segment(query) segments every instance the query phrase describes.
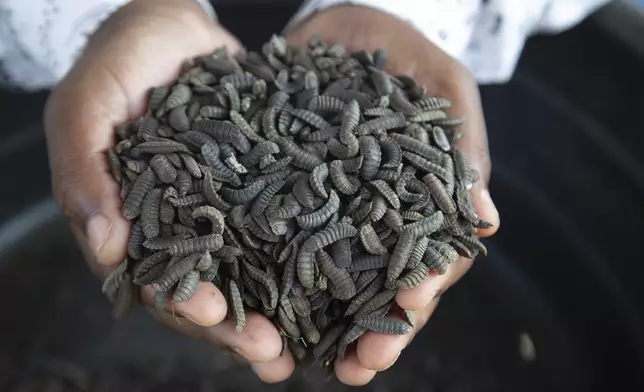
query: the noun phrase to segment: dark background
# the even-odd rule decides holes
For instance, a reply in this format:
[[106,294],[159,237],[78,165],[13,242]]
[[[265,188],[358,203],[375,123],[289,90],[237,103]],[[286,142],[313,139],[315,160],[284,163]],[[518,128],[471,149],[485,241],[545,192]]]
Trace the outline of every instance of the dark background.
[[[644,239],[644,69],[644,16],[636,9],[617,1],[598,12],[580,25],[560,35],[530,38],[513,80],[504,86],[481,87],[493,162],[491,191],[503,220],[499,233],[487,242],[492,257],[478,259],[469,274],[445,295],[437,313],[395,365],[363,389],[371,391],[635,391],[644,389],[644,299],[642,243]],[[122,390],[320,391],[339,386],[311,370],[277,386],[263,386],[249,372],[215,350],[169,332],[141,312],[118,324],[113,322],[98,281],[87,270],[50,195],[46,152],[41,124],[42,107],[47,94],[0,93],[0,171],[3,191],[0,206],[0,305],[4,313],[0,325],[0,391]],[[295,4],[250,5],[246,2],[224,2],[216,8],[220,19],[251,48],[256,48],[292,16]],[[521,334],[533,341],[536,356],[533,360],[520,353]]]

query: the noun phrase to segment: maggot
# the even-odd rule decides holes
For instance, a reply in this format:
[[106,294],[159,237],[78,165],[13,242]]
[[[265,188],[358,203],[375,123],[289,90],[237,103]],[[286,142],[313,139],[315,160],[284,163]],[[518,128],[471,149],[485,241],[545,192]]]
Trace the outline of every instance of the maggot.
[[323,225],[332,215],[338,211],[340,205],[340,201],[335,191],[331,190],[329,197],[325,205],[321,208],[309,214],[296,216],[296,220],[299,226],[304,229],[311,229]]
[[156,111],[161,105],[165,99],[169,92],[168,87],[164,86],[160,86],[158,87],[154,87],[149,89],[147,94],[148,100],[148,106],[152,111]]
[[243,264],[245,269],[252,278],[258,282],[267,290],[270,297],[270,303],[264,305],[271,309],[276,309],[279,296],[279,291],[276,283],[274,279],[269,276],[263,271],[258,268],[253,266],[247,262]]
[[134,277],[134,283],[141,285],[150,283],[158,278],[165,271],[165,263],[170,259],[170,255],[166,252],[162,251],[153,253],[145,258],[145,259],[136,265],[133,271]]
[[324,186],[324,182],[325,182],[329,174],[328,165],[325,163],[315,167],[311,173],[309,177],[311,188],[317,195],[326,199],[329,195]]
[[179,260],[173,265],[166,269],[162,275],[152,283],[153,288],[158,291],[169,291],[172,286],[176,283],[187,273],[192,270],[199,260],[202,254],[197,253],[193,253]]
[[274,209],[269,209],[265,212],[268,219],[289,219],[294,217],[298,215],[302,209],[302,205],[297,200],[293,193],[290,193],[284,196],[283,203],[281,206]]
[[360,182],[354,177],[350,177],[344,173],[342,162],[343,161],[337,160],[330,162],[329,169],[330,176],[332,182],[337,190],[342,194],[351,195],[358,191],[360,186]]
[[374,130],[379,129],[386,131],[387,130],[399,128],[404,126],[406,122],[405,116],[401,113],[394,113],[394,114],[378,117],[374,119],[367,121],[360,125],[355,129],[354,133],[358,135],[366,135],[370,133]]
[[422,219],[402,226],[400,230],[403,232],[407,232],[411,233],[414,238],[418,238],[422,236],[426,236],[432,234],[438,230],[442,226],[443,222],[443,213],[440,211],[438,211],[428,217]]
[[187,300],[192,297],[196,290],[199,282],[200,275],[198,271],[189,271],[179,280],[178,285],[173,295],[173,300],[176,302],[183,302]]
[[147,168],[144,172],[139,175],[135,181],[132,189],[123,204],[122,211],[123,216],[127,219],[133,219],[139,216],[144,197],[154,186],[156,177],[151,168]]
[[436,204],[441,210],[444,214],[451,214],[456,212],[456,205],[453,200],[446,191],[444,186],[435,174],[431,173],[427,173],[422,179],[422,180],[428,188],[432,197]]
[[245,326],[246,318],[241,295],[236,283],[232,280],[229,280],[229,296],[231,300],[232,304],[232,311],[235,317],[236,321],[236,332],[241,333]]
[[240,152],[244,154],[250,151],[250,142],[237,126],[230,122],[215,120],[203,120],[195,121],[192,126],[193,130],[201,131],[212,137],[217,143],[231,143]]
[[458,186],[455,192],[456,194],[456,202],[462,216],[466,219],[472,223],[477,223],[479,220],[478,215],[477,215],[468,190],[466,188]]
[[361,136],[359,139],[360,147],[360,151],[363,157],[363,162],[360,171],[361,177],[368,181],[373,180],[377,173],[381,163],[381,153],[380,146],[377,141],[373,136]]
[[372,281],[351,300],[345,312],[345,316],[349,316],[355,314],[365,303],[373,298],[383,287],[386,277],[386,272],[383,271],[379,273]]
[[368,315],[377,309],[390,303],[394,298],[396,294],[396,290],[385,290],[380,292],[367,301],[355,314],[355,317],[359,317],[364,315]]
[[113,317],[117,320],[123,319],[130,311],[134,304],[136,298],[135,289],[131,276],[129,272],[125,272],[123,275],[123,281],[118,290],[112,312]]
[[354,318],[354,323],[367,329],[372,331],[396,335],[404,335],[412,331],[413,327],[409,324],[406,321],[389,317],[384,317],[377,315],[366,315]]
[[120,287],[124,281],[126,276],[125,275],[128,268],[128,264],[127,259],[120,263],[116,268],[111,271],[104,281],[101,290],[112,302],[116,301],[116,297]]
[[337,267],[335,263],[329,254],[323,250],[319,250],[317,253],[317,261],[320,269],[329,279],[334,288],[335,293],[333,293],[336,298],[342,300],[347,300],[353,297],[356,293],[355,285],[349,274],[345,268]]
[[[170,197],[179,198],[179,196],[185,196],[189,190],[192,186],[192,179],[190,175],[187,171],[183,170],[179,170],[176,177],[173,187],[168,187],[164,193],[164,200],[168,200]],[[171,194],[169,193],[174,191],[178,191],[177,194]]]
[[426,159],[416,154],[409,152],[403,152],[403,157],[412,165],[417,168],[426,172],[435,174],[437,176],[442,180],[446,182],[452,181],[452,175],[448,171],[438,164],[433,163]]
[[390,96],[391,106],[397,111],[409,116],[415,116],[423,110],[412,104],[400,88],[396,87],[393,90]]
[[387,161],[380,166],[385,169],[396,169],[400,165],[402,158],[402,151],[400,147],[397,142],[393,139],[389,137],[384,137],[379,139],[379,143],[384,152],[385,157],[386,155]]
[[207,219],[211,222],[212,228],[212,233],[217,234],[222,234],[224,230],[224,217],[222,213],[214,207],[210,206],[203,206],[195,208],[192,212],[192,217],[195,219],[203,218]]
[[184,153],[178,153],[179,156],[184,165],[186,170],[192,177],[197,178],[202,178],[202,172],[198,164],[192,156],[188,154]]
[[428,274],[429,270],[429,266],[424,263],[418,263],[415,267],[405,274],[401,276],[399,280],[396,283],[396,287],[400,289],[408,289],[414,287],[418,285],[425,279]]
[[168,111],[185,104],[189,101],[192,96],[192,91],[188,85],[184,84],[177,84],[173,86],[167,98],[162,106],[164,111]]
[[263,214],[269,203],[272,197],[284,186],[286,182],[282,180],[271,184],[265,187],[259,194],[252,203],[251,207],[250,212],[254,217],[258,217]]
[[271,141],[265,141],[255,145],[250,151],[243,155],[239,158],[239,162],[246,167],[250,167],[255,165],[260,162],[261,158],[269,154],[276,154],[280,152],[279,146],[275,143]]
[[422,237],[417,238],[416,243],[415,243],[410,257],[405,268],[408,269],[412,269],[416,268],[421,261],[428,246],[429,242],[429,238],[425,236],[420,236]]
[[310,185],[309,177],[310,175],[306,173],[301,173],[294,186],[293,187],[293,194],[298,202],[305,207],[312,208],[315,195]]
[[158,154],[162,154],[178,152],[189,152],[189,149],[185,145],[178,142],[167,140],[162,141],[148,141],[141,143],[137,145],[131,149],[131,155],[134,157],[139,157],[145,154],[149,154],[153,155]]
[[354,257],[351,264],[348,268],[349,272],[364,271],[383,268],[389,264],[390,254],[379,255],[375,255],[361,254],[361,255]]
[[332,244],[331,249],[331,255],[333,259],[337,266],[341,268],[345,268],[352,264],[351,246],[348,239],[342,239]]
[[221,235],[217,234],[210,234],[204,236],[187,239],[173,244],[168,250],[173,255],[186,255],[197,252],[203,252],[208,251],[213,252],[219,249],[223,246],[223,240]]
[[395,282],[403,271],[412,252],[416,240],[416,236],[410,231],[401,231],[398,241],[393,251],[387,267],[387,285],[391,287],[391,286],[395,285]]
[[365,250],[371,254],[378,255],[383,255],[387,253],[387,249],[383,246],[378,237],[378,236],[373,228],[370,224],[364,224],[360,229],[360,238]]
[[299,168],[309,171],[313,170],[317,166],[323,163],[321,158],[306,151],[299,147],[298,145],[284,137],[279,137],[275,140],[280,148],[280,152],[292,158],[291,164]]
[[135,260],[139,260],[143,258],[143,244],[145,237],[141,226],[139,223],[135,223],[131,229],[130,235],[127,246],[127,253],[131,258]]
[[401,206],[400,201],[396,193],[385,181],[379,180],[375,180],[370,182],[371,185],[378,190],[394,209],[398,210]]
[[159,235],[159,213],[162,196],[162,191],[160,188],[156,188],[149,191],[142,202],[140,223],[144,234],[146,238],[151,238]]
[[372,198],[371,207],[369,213],[370,219],[374,222],[376,222],[383,218],[388,208],[387,207],[386,200],[382,194],[378,193]]
[[399,133],[392,133],[388,136],[392,138],[400,145],[401,149],[417,155],[433,163],[439,163],[442,158],[442,152],[429,144],[429,140],[423,141],[417,139],[411,136]]
[[250,184],[246,187],[241,189],[235,189],[226,187],[222,187],[219,191],[225,200],[233,204],[244,204],[249,202],[253,200],[266,186],[265,182],[261,181],[257,181]]
[[121,183],[122,179],[121,168],[121,162],[118,155],[113,148],[109,148],[107,153],[108,157],[108,162],[112,176],[117,183]]
[[187,113],[188,105],[182,105],[173,109],[172,109],[168,115],[168,124],[175,130],[181,132],[187,131],[189,129],[191,120]]
[[206,196],[202,193],[197,193],[189,195],[179,198],[170,197],[166,200],[175,207],[181,208],[184,207],[191,207],[201,205],[207,201]]
[[342,223],[337,223],[331,225],[308,238],[303,244],[298,254],[297,265],[297,272],[300,282],[305,288],[309,288],[313,287],[314,281],[313,267],[314,259],[314,252],[343,238],[352,237],[358,233],[354,226]]

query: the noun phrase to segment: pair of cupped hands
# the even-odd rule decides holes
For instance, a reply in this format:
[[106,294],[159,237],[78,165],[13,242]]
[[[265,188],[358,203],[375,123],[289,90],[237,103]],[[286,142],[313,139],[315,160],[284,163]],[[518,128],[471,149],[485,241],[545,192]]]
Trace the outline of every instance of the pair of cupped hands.
[[[220,25],[210,19],[197,2],[182,0],[137,0],[129,3],[110,17],[90,39],[86,49],[73,68],[54,90],[46,106],[45,123],[54,195],[64,214],[70,218],[72,229],[93,272],[103,278],[125,257],[130,225],[122,216],[118,185],[111,176],[104,152],[114,143],[114,128],[143,114],[146,110],[147,92],[150,87],[171,83],[177,76],[183,61],[225,45],[232,54],[242,48],[240,42]],[[499,224],[499,217],[487,189],[490,167],[485,126],[476,82],[462,66],[403,21],[374,9],[350,5],[334,7],[319,13],[285,33],[290,44],[305,46],[310,37],[317,35],[328,41],[345,45],[350,50],[385,48],[388,58],[386,69],[390,74],[411,76],[427,86],[429,93],[449,98],[453,103],[450,116],[466,116],[459,145],[482,178],[471,190],[477,214],[494,225],[491,229],[479,230],[478,235],[484,237],[493,234]],[[244,332],[236,334],[234,321],[225,320],[227,308],[223,294],[209,282],[201,282],[194,296],[186,302],[169,305],[165,311],[157,311],[152,307],[154,294],[150,287],[142,288],[141,298],[155,318],[169,327],[227,350],[236,358],[248,364],[261,380],[277,382],[287,379],[294,370],[294,361],[289,352],[281,356],[282,344],[277,328],[261,314],[248,314]],[[335,365],[336,376],[341,382],[351,385],[365,385],[380,371],[389,368],[433,313],[443,292],[461,278],[471,265],[471,260],[459,258],[444,275],[430,274],[420,286],[397,293],[396,302],[400,308],[411,311],[414,327],[410,334],[399,336],[368,332],[359,339],[356,348]]]

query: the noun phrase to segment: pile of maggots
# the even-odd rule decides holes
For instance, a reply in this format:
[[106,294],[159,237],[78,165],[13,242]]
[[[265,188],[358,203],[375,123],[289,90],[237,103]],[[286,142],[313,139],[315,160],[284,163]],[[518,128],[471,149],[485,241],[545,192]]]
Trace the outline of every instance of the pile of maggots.
[[123,316],[135,300],[136,286],[151,285],[156,291],[156,302],[161,309],[190,298],[200,281],[213,282],[227,297],[230,317],[236,320],[238,332],[244,329],[246,310],[258,311],[274,321],[292,354],[300,361],[311,354],[325,366],[342,357],[348,346],[367,330],[398,334],[409,333],[411,321],[387,316],[398,289],[414,288],[432,271],[441,275],[458,256],[472,258],[486,249],[474,235],[475,229],[491,227],[476,216],[468,190],[478,177],[461,152],[452,148],[460,135],[457,128],[464,120],[448,118],[449,99],[427,95],[426,89],[408,77],[391,75],[384,71],[384,51],[347,53],[343,47],[312,39],[307,48],[289,47],[283,38],[275,36],[258,52],[231,55],[223,48],[187,63],[173,86],[150,89],[148,114],[117,129],[117,144],[107,152],[112,174],[122,188],[123,215],[133,223],[126,259],[107,279],[102,289],[114,303],[116,316]]

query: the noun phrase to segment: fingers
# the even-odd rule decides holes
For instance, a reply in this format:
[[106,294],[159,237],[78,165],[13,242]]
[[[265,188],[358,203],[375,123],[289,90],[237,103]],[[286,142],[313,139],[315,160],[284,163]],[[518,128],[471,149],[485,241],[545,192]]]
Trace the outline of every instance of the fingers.
[[491,166],[485,122],[478,87],[474,78],[470,72],[456,60],[447,55],[432,43],[427,42],[428,52],[411,70],[413,77],[426,86],[430,95],[438,95],[448,98],[453,104],[447,113],[453,118],[464,118],[465,122],[458,128],[462,135],[455,147],[464,153],[468,161],[469,166],[480,174],[481,179],[475,182],[470,192],[474,206],[479,217],[493,224],[491,228],[478,230],[477,235],[484,237],[490,236],[496,232],[500,223],[499,215],[490,195],[488,188]]
[[[421,309],[412,312],[412,317],[413,330],[407,334],[403,335],[393,335],[370,331],[366,332],[358,341],[357,350],[357,356],[359,361],[362,366],[368,369],[378,371],[385,370],[392,366],[399,356],[401,352],[411,341],[415,335],[426,323],[438,304],[438,298],[435,298]],[[405,317],[397,312],[391,312],[390,317],[401,319]]]
[[420,285],[409,289],[401,290],[396,294],[396,303],[402,308],[408,310],[417,310],[425,307],[435,298],[439,296],[446,290],[459,280],[470,268],[473,261],[470,259],[459,257],[456,261],[450,264],[446,272],[442,275],[438,275],[434,273],[429,274]]
[[[416,334],[423,328],[438,305],[439,298],[435,298],[422,309],[412,312],[413,331],[405,335],[391,335],[368,331],[358,340],[357,348],[349,351],[343,360],[336,363],[335,368],[336,376],[342,383],[352,386],[360,386],[365,385],[373,379],[378,371],[382,371],[391,367],[399,357],[402,351],[411,341]],[[400,314],[393,312],[392,317],[403,318]]]
[[351,386],[363,386],[370,382],[376,376],[376,371],[368,369],[361,364],[359,360],[355,349],[352,349],[347,353],[342,361],[336,363],[335,368],[336,377],[344,384]]
[[475,182],[470,192],[474,206],[479,217],[493,224],[491,228],[478,230],[477,235],[484,237],[490,236],[497,231],[500,223],[499,214],[493,202],[488,189],[491,169],[491,164],[484,118],[477,84],[469,71],[460,66],[455,66],[455,70],[448,74],[453,81],[441,84],[440,94],[452,99],[452,107],[449,112],[452,117],[465,117],[465,122],[460,129],[463,136],[456,145],[465,155],[471,168],[477,170],[481,176],[481,180]]
[[[216,287],[210,283],[201,282],[196,292],[187,302],[168,304],[165,311],[148,308],[153,316],[165,325],[188,336],[206,341],[218,347],[228,350],[236,357],[241,357],[264,382],[275,383],[287,379],[292,373],[295,366],[293,358],[288,351],[281,357],[282,343],[279,334],[272,323],[264,317],[256,313],[247,313],[245,328],[240,334],[236,332],[234,320],[227,320],[223,321],[226,315],[226,304],[223,296]],[[147,285],[142,291],[142,296],[144,303],[149,304],[153,303],[154,291]],[[185,319],[176,316],[181,314]]]
[[[359,362],[364,367],[371,370],[380,371],[388,368],[393,364],[412,337],[412,331],[404,335],[396,335],[370,331],[367,331],[364,335],[359,338],[356,351]],[[389,317],[394,317],[398,319],[404,318],[394,312],[391,312]]]
[[295,367],[294,360],[290,352],[286,351],[284,355],[270,361],[252,363],[251,368],[261,380],[267,383],[275,383],[283,381],[290,377]]
[[223,344],[252,362],[265,362],[270,361],[278,357],[282,350],[282,341],[278,332],[274,325],[266,318],[262,315],[249,311],[246,315],[246,324],[242,333],[237,333],[235,329],[235,322],[232,320],[228,320],[218,325],[208,328],[208,336],[213,341],[219,341]]
[[[167,301],[165,310],[169,313],[182,316],[196,324],[202,326],[212,326],[218,324],[223,321],[227,313],[227,305],[223,295],[211,282],[199,282],[197,289],[191,298],[184,302],[179,302]],[[141,290],[142,301],[146,304],[152,306],[154,305],[154,289],[150,286],[144,286]]]
[[[270,321],[263,316],[256,313],[247,312],[245,329],[240,333],[235,332],[235,320],[226,320],[216,325],[210,326],[201,326],[186,319],[180,319],[167,312],[150,309],[151,314],[159,321],[171,328],[188,336],[206,341],[217,347],[229,350],[238,354],[251,363],[266,363],[276,360],[280,355],[282,343],[278,332]],[[273,363],[274,370],[280,370],[282,375],[287,374],[289,363],[287,359]]]

